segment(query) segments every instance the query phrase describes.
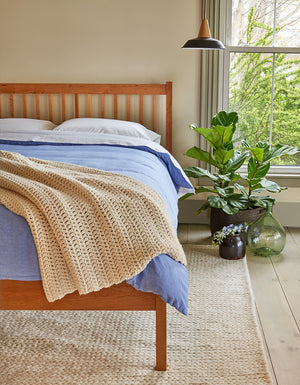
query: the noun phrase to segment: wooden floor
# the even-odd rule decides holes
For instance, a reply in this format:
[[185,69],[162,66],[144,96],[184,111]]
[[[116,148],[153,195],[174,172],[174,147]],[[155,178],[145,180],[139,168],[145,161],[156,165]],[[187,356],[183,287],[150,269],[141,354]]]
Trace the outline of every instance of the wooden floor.
[[[247,259],[252,286],[255,298],[259,321],[266,348],[270,369],[273,376],[274,383],[278,385],[300,385],[300,228],[287,228],[287,240],[285,248],[279,257],[267,258],[257,257],[247,252]],[[210,237],[209,227],[205,225],[180,225],[178,231],[179,238],[182,243],[204,243],[211,242]]]

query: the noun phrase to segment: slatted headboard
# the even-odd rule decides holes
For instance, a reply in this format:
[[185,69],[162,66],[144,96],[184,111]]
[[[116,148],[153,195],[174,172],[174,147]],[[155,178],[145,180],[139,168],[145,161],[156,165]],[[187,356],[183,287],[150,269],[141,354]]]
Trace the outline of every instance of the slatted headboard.
[[67,119],[82,117],[95,117],[119,119],[138,122],[162,135],[163,142],[168,151],[172,151],[172,81],[164,84],[87,84],[79,83],[75,84],[61,83],[0,83],[0,118],[18,117],[50,120],[57,124]]

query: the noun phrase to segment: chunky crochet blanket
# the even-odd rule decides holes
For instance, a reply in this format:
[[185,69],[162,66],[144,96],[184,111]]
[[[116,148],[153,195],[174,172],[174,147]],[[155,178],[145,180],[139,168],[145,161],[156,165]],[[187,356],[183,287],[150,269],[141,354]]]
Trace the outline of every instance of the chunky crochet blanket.
[[159,194],[144,184],[132,178],[114,173],[65,163],[28,158],[16,153],[0,151],[0,202],[13,212],[25,217],[31,229],[37,249],[44,290],[48,301],[54,301],[74,291],[84,294],[119,283],[141,272],[153,257],[164,253],[185,264],[186,260],[165,204]]

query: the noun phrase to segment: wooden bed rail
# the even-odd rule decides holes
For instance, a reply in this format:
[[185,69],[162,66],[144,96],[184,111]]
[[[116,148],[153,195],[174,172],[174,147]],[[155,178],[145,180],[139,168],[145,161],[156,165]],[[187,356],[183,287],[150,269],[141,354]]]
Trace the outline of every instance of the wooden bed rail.
[[[122,117],[122,120],[137,121],[144,126],[145,122],[145,114],[151,115],[151,127],[147,123],[147,128],[155,131],[159,131],[157,125],[158,116],[157,97],[163,95],[166,97],[165,120],[165,146],[168,151],[172,152],[172,82],[167,82],[164,84],[87,84],[75,83],[71,84],[63,83],[0,83],[0,118],[12,118],[17,117],[43,119],[53,121],[58,124],[67,119],[83,117],[92,117],[120,119],[120,111],[123,105],[126,112]],[[113,97],[112,106],[113,113],[106,114],[106,110],[108,105],[107,98],[110,94]],[[152,110],[149,114],[149,108],[145,110],[145,97],[150,96],[152,100]],[[137,96],[139,100],[137,103],[132,102],[132,96]],[[71,108],[67,100],[67,96],[72,96]],[[84,103],[79,101],[79,97],[86,97]],[[98,96],[97,100],[93,104],[93,97]],[[46,102],[42,101],[43,96],[47,98]],[[125,98],[120,102],[120,95]],[[84,111],[79,107],[85,105]],[[4,100],[5,96],[10,100]]]
[[99,291],[80,296],[77,291],[67,295],[61,299],[53,302],[48,302],[45,296],[41,281],[22,281],[0,280],[0,310],[47,310],[56,311],[60,310],[69,311],[106,310],[131,311],[135,310],[140,311],[156,311],[156,365],[155,369],[159,371],[165,371],[167,367],[167,321],[166,304],[159,296],[152,293],[147,293],[136,290],[130,285],[124,282]]

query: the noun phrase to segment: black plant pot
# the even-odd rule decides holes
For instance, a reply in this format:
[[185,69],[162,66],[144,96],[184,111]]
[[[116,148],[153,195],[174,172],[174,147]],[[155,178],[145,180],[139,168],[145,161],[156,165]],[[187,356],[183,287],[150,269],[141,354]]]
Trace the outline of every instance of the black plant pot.
[[246,249],[246,245],[242,235],[230,235],[225,238],[219,247],[219,254],[222,258],[232,260],[237,260],[243,258],[245,255]]
[[251,223],[255,221],[265,213],[265,209],[260,207],[255,208],[250,210],[241,210],[237,213],[232,215],[225,213],[222,209],[216,208],[211,208],[210,223],[211,234],[213,234],[217,231],[221,230],[225,226],[232,224],[237,224],[246,222]]

